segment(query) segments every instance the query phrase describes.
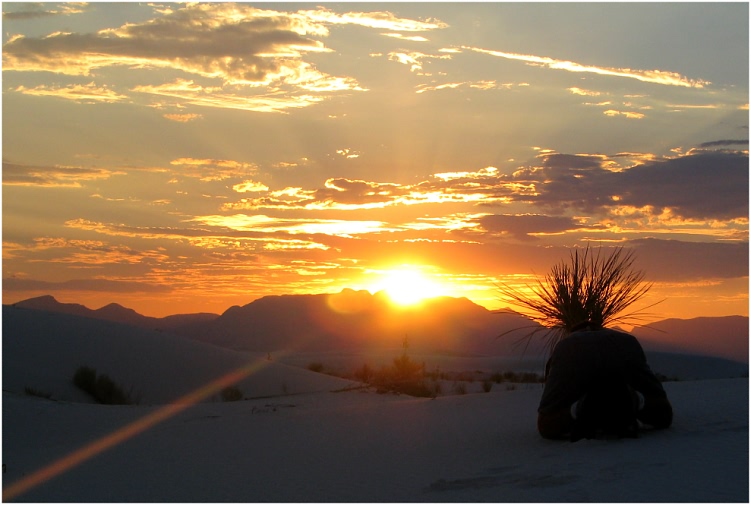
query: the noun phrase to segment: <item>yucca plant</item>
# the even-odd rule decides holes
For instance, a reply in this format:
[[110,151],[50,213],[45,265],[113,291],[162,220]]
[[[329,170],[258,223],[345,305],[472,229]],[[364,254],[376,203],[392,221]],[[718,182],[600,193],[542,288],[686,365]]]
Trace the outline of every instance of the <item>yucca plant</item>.
[[616,322],[633,324],[646,314],[643,310],[627,313],[623,312],[648,292],[653,284],[644,282],[644,272],[633,270],[634,251],[616,247],[606,256],[600,247],[593,252],[588,246],[584,249],[574,249],[571,253],[569,262],[562,261],[553,267],[549,273],[534,286],[526,286],[529,294],[507,285],[500,285],[501,294],[507,302],[521,308],[520,312],[541,325],[521,339],[528,345],[531,338],[541,331],[549,352],[559,340],[573,331],[576,326],[588,320],[595,326],[605,327]]

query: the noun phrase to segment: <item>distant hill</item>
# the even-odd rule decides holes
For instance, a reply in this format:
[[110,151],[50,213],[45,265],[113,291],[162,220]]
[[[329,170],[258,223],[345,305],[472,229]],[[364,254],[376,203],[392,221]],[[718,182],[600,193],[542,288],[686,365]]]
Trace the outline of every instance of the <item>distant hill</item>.
[[[393,304],[385,294],[346,289],[336,294],[268,296],[242,306],[233,306],[215,320],[179,328],[176,332],[198,340],[233,349],[252,351],[301,350],[326,350],[364,348],[400,348],[406,339],[410,349],[469,355],[496,355],[519,354],[523,350],[515,343],[527,332],[525,328],[538,327],[524,316],[514,313],[500,314],[489,311],[465,298],[437,297],[416,305],[406,307]],[[542,347],[534,342],[526,352],[538,354]],[[504,332],[511,332],[500,338],[496,338]]]
[[[521,342],[525,335],[540,326],[515,312],[491,312],[465,298],[437,297],[412,306],[395,306],[385,294],[346,289],[336,294],[266,296],[243,306],[233,306],[220,315],[203,313],[175,315],[162,318],[147,317],[117,304],[111,304],[96,310],[77,304],[60,303],[51,296],[44,296],[15,303],[16,307],[62,313],[127,324],[138,327],[166,331],[203,342],[236,350],[260,352],[295,351],[323,351],[353,349],[400,349],[406,338],[410,349],[456,355],[517,356],[525,352],[527,356],[541,355],[545,349],[539,339],[532,340],[527,350]],[[632,330],[647,351],[696,354],[749,363],[749,317],[729,316],[716,318],[668,319]]]
[[635,328],[632,332],[640,341],[646,350],[669,352],[681,352],[720,357],[749,363],[749,318],[741,316],[728,316],[726,317],[702,317],[685,320],[681,319],[668,319],[650,324],[649,327]]
[[161,318],[157,318],[141,315],[134,310],[115,303],[109,304],[96,310],[90,309],[81,304],[59,302],[52,296],[46,295],[18,302],[12,305],[21,308],[40,310],[56,313],[69,314],[112,322],[116,322],[147,329],[169,330],[199,322],[208,321],[217,318],[219,314],[203,313],[173,315]]

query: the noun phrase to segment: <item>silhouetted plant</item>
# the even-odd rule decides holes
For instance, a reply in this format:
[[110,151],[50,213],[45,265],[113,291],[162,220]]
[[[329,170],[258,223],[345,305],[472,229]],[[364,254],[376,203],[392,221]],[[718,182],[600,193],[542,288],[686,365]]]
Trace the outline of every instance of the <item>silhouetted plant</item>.
[[26,395],[38,397],[46,399],[51,399],[52,395],[51,393],[46,392],[33,388],[29,387],[25,387],[24,390]]
[[242,391],[238,387],[234,386],[229,386],[222,389],[221,394],[222,401],[227,402],[232,402],[241,400],[243,397]]
[[401,355],[393,359],[391,366],[383,366],[377,371],[372,370],[367,364],[355,372],[354,376],[359,380],[375,386],[378,393],[392,392],[421,397],[436,397],[435,388],[430,388],[426,382],[425,363],[417,363],[407,354],[408,344],[406,337],[403,344],[403,351]]
[[453,389],[454,393],[458,395],[462,395],[467,394],[467,387],[466,382],[462,381],[456,381],[453,385]]
[[363,366],[356,370],[353,375],[355,379],[365,383],[369,383],[372,382],[375,372],[366,362]]
[[75,385],[80,389],[93,395],[93,393],[96,389],[96,382],[97,374],[95,369],[85,366],[81,366],[76,371],[73,378],[74,385]]
[[313,362],[308,365],[308,369],[313,372],[322,373],[324,369],[324,367],[323,363],[317,362]]
[[525,336],[523,340],[528,344],[530,339],[541,330],[549,350],[564,336],[572,332],[576,325],[588,321],[598,326],[638,319],[646,314],[642,311],[623,314],[624,310],[643,297],[651,289],[652,283],[645,283],[643,271],[633,271],[634,251],[616,248],[606,257],[600,247],[594,252],[588,247],[582,251],[576,248],[571,254],[569,263],[563,261],[553,267],[543,280],[538,280],[536,286],[525,286],[530,293],[505,285],[500,286],[501,294],[514,305],[521,308],[523,314],[542,325]]
[[95,369],[85,366],[81,366],[76,371],[73,378],[74,385],[91,395],[97,403],[113,405],[125,405],[135,403],[132,398],[130,393],[125,391],[108,376],[105,374],[97,374]]

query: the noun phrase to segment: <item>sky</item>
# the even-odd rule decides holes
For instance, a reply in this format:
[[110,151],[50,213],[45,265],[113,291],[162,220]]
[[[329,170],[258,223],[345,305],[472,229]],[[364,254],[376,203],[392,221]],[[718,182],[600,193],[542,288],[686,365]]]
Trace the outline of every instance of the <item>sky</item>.
[[114,301],[149,316],[222,311],[267,295],[339,292],[345,288],[402,293],[404,304],[427,295],[465,297],[492,310],[504,307],[498,285],[527,287],[580,246],[633,249],[635,264],[653,286],[636,308],[651,306],[651,318],[748,315],[748,139],[749,15],[747,3],[141,3],[3,3],[2,275],[4,304],[46,294],[95,309]]

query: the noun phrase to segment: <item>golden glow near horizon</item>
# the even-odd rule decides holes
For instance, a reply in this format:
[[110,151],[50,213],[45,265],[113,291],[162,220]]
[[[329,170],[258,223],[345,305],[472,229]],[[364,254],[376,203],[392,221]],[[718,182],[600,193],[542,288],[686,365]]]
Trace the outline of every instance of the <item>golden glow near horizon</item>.
[[[543,275],[575,246],[632,247],[660,303],[662,317],[748,314],[748,53],[739,40],[748,40],[748,3],[608,3],[593,11],[590,5],[566,3],[337,3],[319,6],[211,2],[174,4],[92,2],[71,4],[8,2],[3,4],[3,303],[47,294],[95,309],[114,301],[151,317],[190,312],[220,312],[266,295],[339,292],[343,287],[372,290],[379,282],[404,303],[420,300],[428,293],[466,297],[489,308],[500,308],[496,283],[519,276]],[[386,271],[411,265],[394,278]]]
[[376,272],[378,279],[367,288],[373,294],[384,290],[391,300],[400,305],[409,306],[430,298],[441,296],[447,296],[452,294],[429,274],[424,272],[418,267],[410,265],[404,265],[395,268]]

